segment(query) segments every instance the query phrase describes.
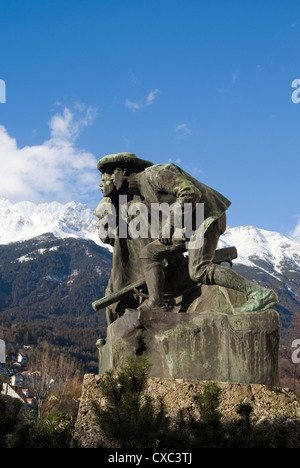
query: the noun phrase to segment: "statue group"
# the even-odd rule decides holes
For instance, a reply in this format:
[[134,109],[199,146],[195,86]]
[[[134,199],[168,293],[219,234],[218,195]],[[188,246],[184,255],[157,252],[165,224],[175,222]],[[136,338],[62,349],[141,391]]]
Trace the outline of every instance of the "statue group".
[[[226,231],[226,213],[231,204],[227,198],[214,189],[202,183],[173,163],[154,164],[128,152],[105,155],[98,163],[97,168],[101,174],[100,186],[103,196],[95,211],[98,221],[98,234],[103,243],[111,244],[113,251],[112,270],[105,297],[92,303],[95,310],[106,309],[109,346],[99,347],[99,374],[111,367],[118,367],[124,353],[143,353],[146,349],[154,366],[153,376],[166,377],[208,379],[278,384],[277,359],[279,329],[277,312],[269,310],[279,302],[275,291],[264,288],[240,275],[232,268],[232,261],[237,255],[235,247],[218,249],[219,238]],[[227,309],[219,299],[219,309],[208,310],[207,302],[203,305],[203,290],[211,300],[221,289],[224,297],[238,297],[237,301],[233,299]]]
[[[220,193],[195,179],[173,163],[155,165],[129,153],[119,153],[105,156],[97,163],[101,176],[100,186],[104,197],[94,212],[99,218],[98,228],[100,240],[113,246],[113,266],[106,296],[120,292],[140,279],[144,279],[146,292],[139,292],[136,287],[123,299],[118,300],[107,309],[107,319],[108,325],[125,313],[135,310],[163,312],[170,311],[177,290],[178,295],[202,285],[217,285],[239,291],[245,294],[247,302],[232,311],[236,313],[263,311],[277,304],[278,300],[274,291],[263,288],[239,275],[233,270],[222,265],[214,260],[220,235],[226,231],[226,211],[232,203]],[[139,231],[133,236],[126,228],[135,218],[141,225]],[[114,219],[111,223],[114,229],[109,229],[109,216]],[[162,217],[156,216],[160,208]],[[196,210],[201,205],[202,211]]]

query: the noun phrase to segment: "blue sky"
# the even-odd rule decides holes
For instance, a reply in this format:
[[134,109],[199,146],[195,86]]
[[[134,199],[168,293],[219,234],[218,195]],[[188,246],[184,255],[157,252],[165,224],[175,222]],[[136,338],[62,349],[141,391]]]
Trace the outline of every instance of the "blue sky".
[[300,78],[300,1],[216,0],[209,1],[193,0],[56,0],[0,0],[0,78],[6,83],[6,102],[0,104],[0,156],[1,160],[0,195],[13,201],[30,200],[34,202],[75,200],[85,203],[94,209],[101,197],[96,163],[105,154],[126,151],[132,152],[155,163],[174,162],[203,182],[221,192],[233,202],[227,214],[229,226],[249,225],[286,234],[300,231],[300,144],[300,103],[292,102],[292,82]]

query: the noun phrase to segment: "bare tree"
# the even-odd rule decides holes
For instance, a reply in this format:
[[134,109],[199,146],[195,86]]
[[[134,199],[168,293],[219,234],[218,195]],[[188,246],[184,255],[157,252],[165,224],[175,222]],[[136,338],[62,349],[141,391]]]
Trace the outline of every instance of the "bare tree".
[[76,366],[74,361],[65,355],[54,349],[48,345],[46,345],[41,349],[35,349],[30,353],[29,364],[31,370],[28,376],[28,388],[31,395],[36,400],[38,411],[38,418],[41,418],[41,410],[44,403],[51,393],[55,388],[55,398],[62,398],[69,382],[74,377],[76,370]]

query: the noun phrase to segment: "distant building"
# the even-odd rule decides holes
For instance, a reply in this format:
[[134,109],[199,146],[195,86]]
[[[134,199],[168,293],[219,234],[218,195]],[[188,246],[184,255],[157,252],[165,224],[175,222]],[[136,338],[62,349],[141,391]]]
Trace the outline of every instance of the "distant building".
[[19,374],[16,374],[11,377],[11,385],[14,386],[23,386],[24,382],[25,379],[24,379],[23,375]]
[[23,393],[24,397],[29,398],[29,390],[27,388],[25,389],[22,388],[22,395]]
[[21,397],[9,384],[5,383],[3,383],[1,395],[6,396],[8,396],[14,399],[18,399],[22,401],[24,404],[24,400]]
[[30,397],[28,389],[24,388],[20,389],[20,390],[12,388],[13,387],[6,383],[3,383],[1,394],[2,396],[20,400],[23,404],[23,408],[26,410],[32,409],[36,409],[36,403],[34,399],[35,398]]
[[5,364],[6,362],[6,346],[4,340],[1,339],[0,342],[0,364]]
[[18,357],[18,362],[24,364],[26,364],[28,362],[28,358],[27,355],[22,352],[19,352]]

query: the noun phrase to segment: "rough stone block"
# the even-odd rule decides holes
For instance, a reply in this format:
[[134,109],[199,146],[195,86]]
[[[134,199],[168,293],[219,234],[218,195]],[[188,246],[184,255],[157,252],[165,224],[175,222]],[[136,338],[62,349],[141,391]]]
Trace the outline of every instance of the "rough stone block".
[[[299,448],[300,444],[300,405],[293,391],[286,388],[268,386],[256,384],[242,384],[219,382],[217,383],[221,390],[219,410],[224,424],[239,419],[237,411],[238,405],[248,403],[253,407],[253,420],[261,432],[266,432],[270,438],[273,429],[277,433],[279,427],[287,429],[289,436],[289,448]],[[186,410],[195,411],[194,398],[202,393],[206,385],[206,381],[192,380],[170,379],[148,378],[146,393],[157,402],[162,398],[165,406],[166,412],[172,421],[175,421],[179,410]],[[97,401],[104,409],[106,404],[98,382],[105,377],[87,373],[84,378],[79,410],[75,430],[75,438],[82,448],[97,448],[99,444],[107,443],[97,424],[92,407],[93,401]],[[110,443],[104,447],[117,447],[117,444]]]
[[146,356],[151,365],[150,377],[217,381],[253,384],[280,385],[278,365],[279,343],[279,317],[277,312],[271,309],[260,313],[231,315],[227,314],[209,312],[201,313],[145,313],[136,311],[130,314],[125,314],[107,328],[107,340],[98,343],[99,351],[99,374],[104,374],[107,370],[112,369],[116,372],[123,367],[127,356],[138,355]]

